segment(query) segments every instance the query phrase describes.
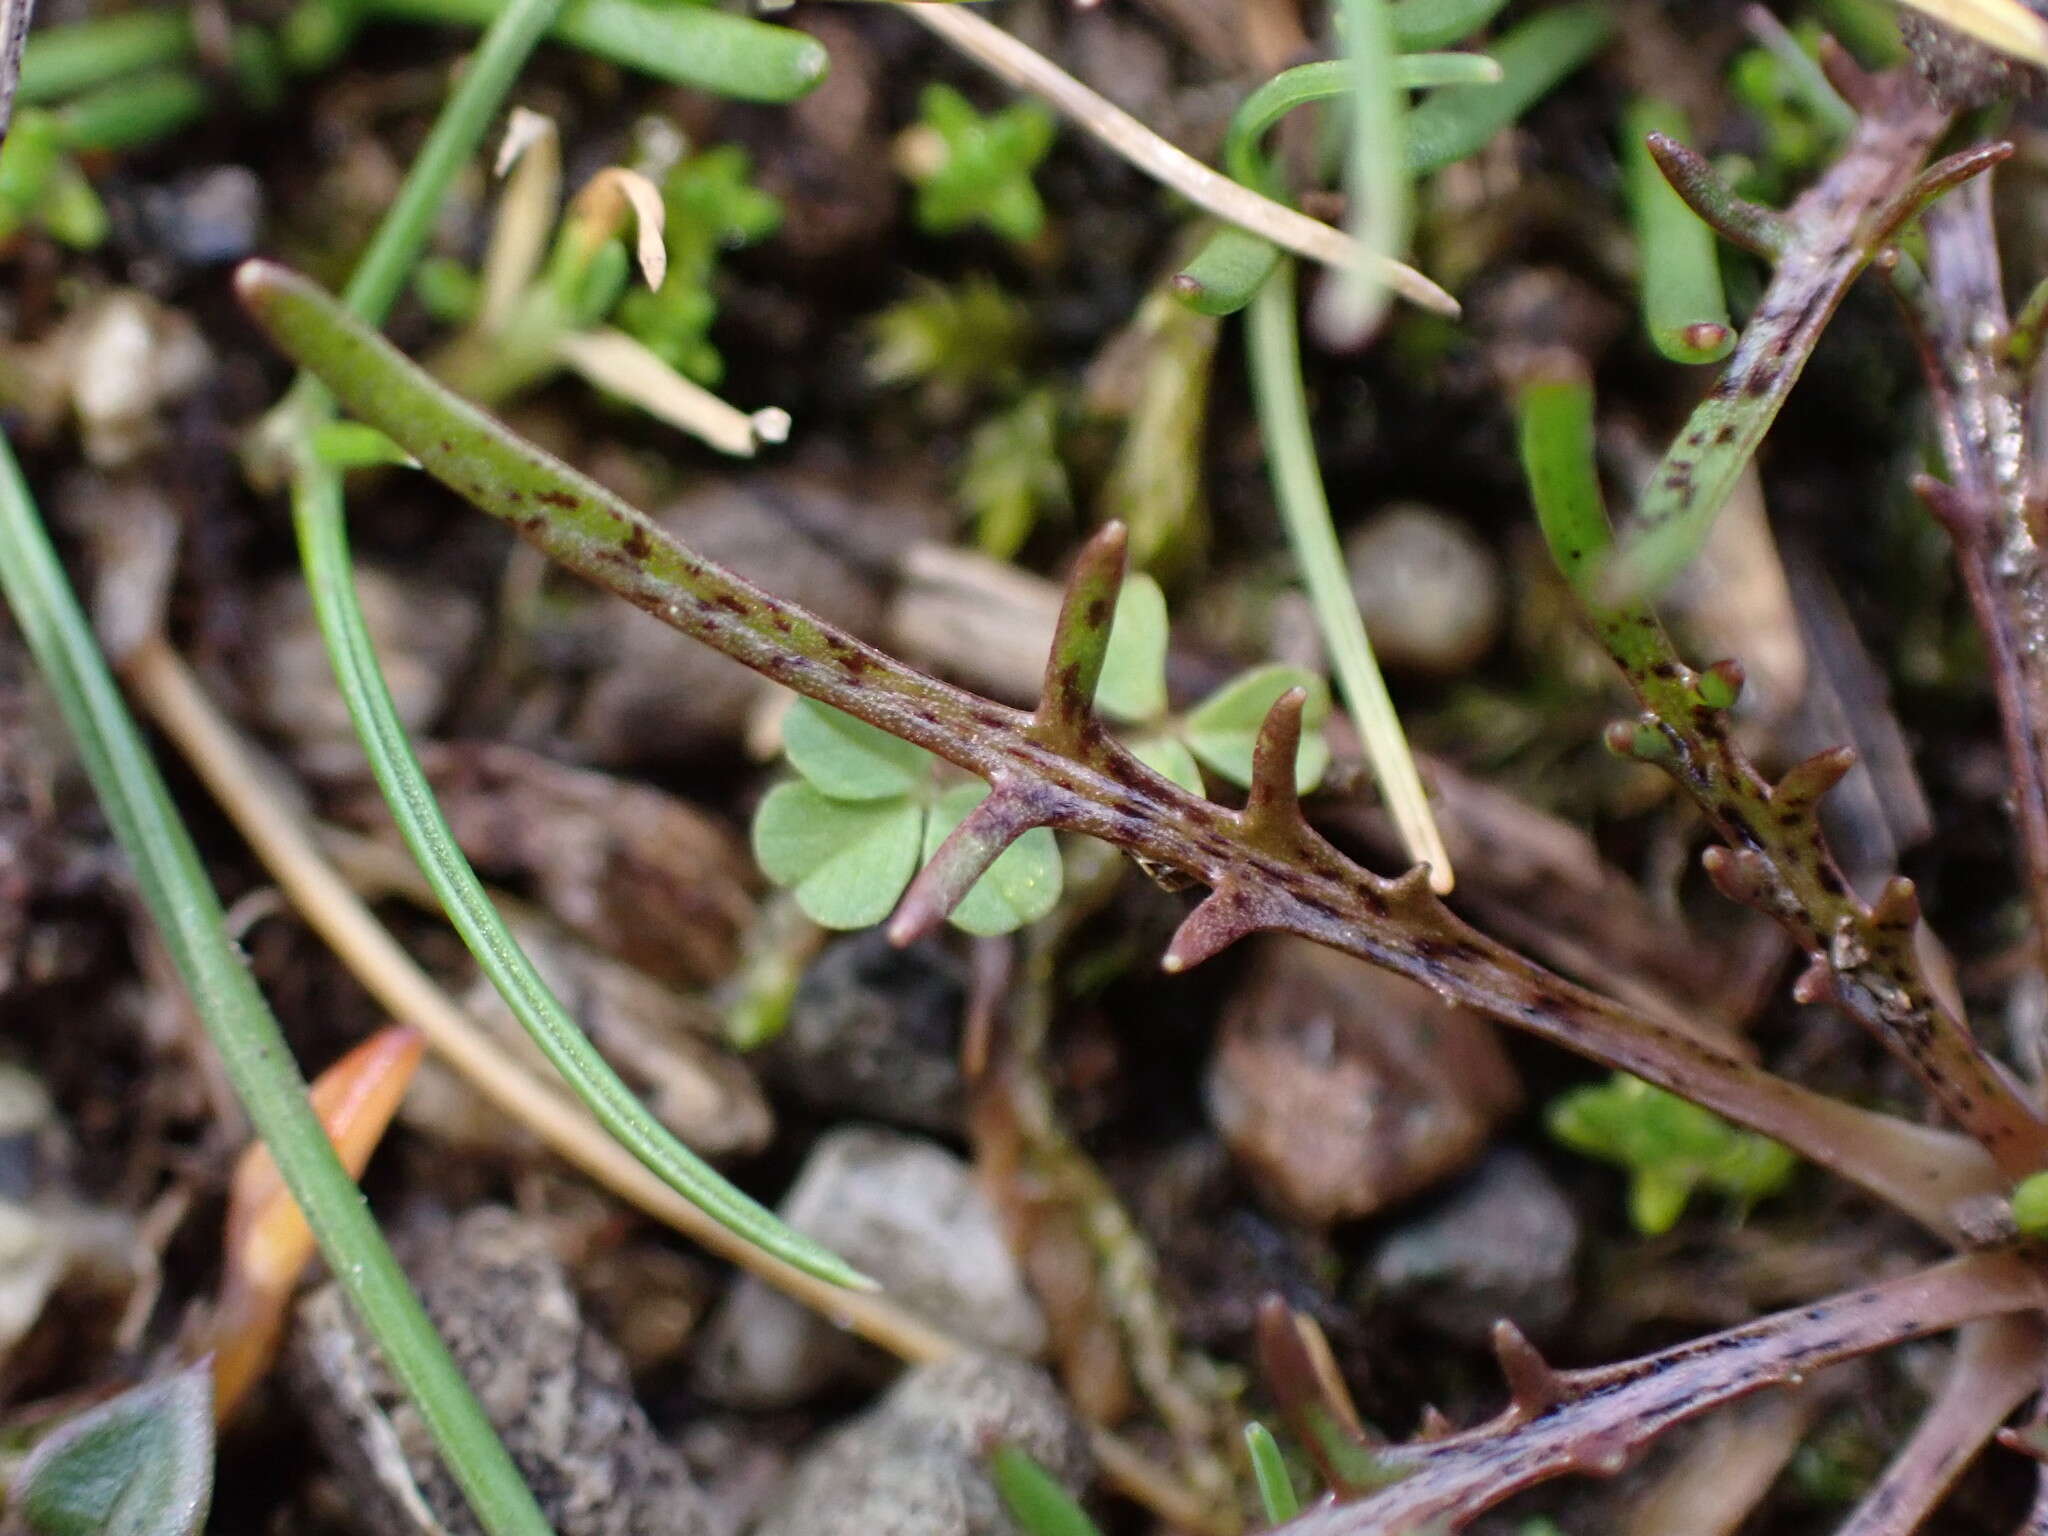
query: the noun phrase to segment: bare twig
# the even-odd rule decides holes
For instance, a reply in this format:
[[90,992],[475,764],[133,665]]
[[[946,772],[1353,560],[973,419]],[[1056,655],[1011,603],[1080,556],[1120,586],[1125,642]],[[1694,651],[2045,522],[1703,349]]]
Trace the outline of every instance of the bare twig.
[[2039,941],[2048,944],[2048,571],[2041,545],[2042,456],[2033,409],[2034,381],[2015,355],[1993,224],[1991,188],[1982,178],[1931,209],[1924,220],[1929,266],[1925,284],[1905,265],[1892,274],[1919,342],[1949,484],[1922,478],[1916,488],[1954,540],[1958,568],[1984,642],[1999,706],[2026,885]]
[[1110,623],[1122,562],[1123,530],[1112,525],[1085,550],[1056,640],[1048,694],[1034,715],[1003,707],[921,674],[695,555],[631,507],[444,389],[310,284],[278,268],[251,262],[237,278],[245,303],[287,350],[314,367],[349,408],[411,450],[428,470],[560,561],[764,675],[919,745],[991,783],[988,802],[1028,805],[1032,822],[1089,834],[1209,885],[1212,893],[1177,935],[1165,963],[1185,968],[1258,929],[1295,932],[1410,977],[1453,1001],[1673,1090],[1858,1182],[1939,1232],[1954,1235],[1956,1202],[1998,1186],[1978,1146],[1811,1093],[1716,1047],[1566,982],[1465,926],[1428,889],[1418,870],[1392,881],[1360,869],[1306,826],[1292,791],[1292,740],[1299,730],[1299,698],[1277,704],[1261,744],[1258,783],[1242,812],[1193,796],[1142,765],[1101,728],[1080,685]]
[[1429,278],[1402,263],[1368,252],[1345,233],[1263,196],[1193,158],[1026,45],[965,6],[941,3],[902,3],[898,9],[1011,84],[1037,95],[1145,173],[1215,216],[1255,232],[1283,248],[1342,271],[1375,270],[1392,291],[1422,307],[1454,317],[1461,311],[1457,301]]
[[1917,1530],[2011,1412],[2039,1387],[2044,1365],[2048,1365],[2048,1337],[2037,1318],[2005,1316],[1961,1330],[1954,1359],[1940,1391],[1911,1438],[1835,1536],[1908,1536]]
[[1507,1410],[1486,1425],[1433,1440],[1377,1448],[1370,1452],[1387,1487],[1363,1499],[1319,1510],[1283,1528],[1284,1536],[1395,1536],[1460,1525],[1520,1490],[1571,1473],[1610,1476],[1624,1469],[1634,1454],[1674,1425],[1758,1390],[1795,1381],[1828,1364],[1980,1319],[2039,1307],[2048,1296],[2048,1279],[2029,1260],[2010,1254],[1979,1254],[1821,1303],[1786,1311],[1624,1364],[1583,1371],[1554,1372],[1522,1345],[1503,1354],[1515,1395]]

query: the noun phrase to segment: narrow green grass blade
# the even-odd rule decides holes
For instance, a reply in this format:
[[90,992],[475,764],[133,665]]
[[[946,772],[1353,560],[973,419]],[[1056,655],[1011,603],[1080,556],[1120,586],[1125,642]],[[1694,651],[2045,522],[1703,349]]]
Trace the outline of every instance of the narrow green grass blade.
[[1065,1490],[1026,1450],[1006,1443],[992,1451],[989,1462],[992,1478],[1005,1506],[1027,1536],[1102,1536],[1096,1525]]
[[24,47],[17,101],[18,105],[46,105],[144,69],[187,62],[196,53],[190,12],[181,8],[136,11],[70,25],[45,28],[32,34]]
[[[1233,117],[1226,140],[1223,162],[1234,179],[1270,192],[1258,147],[1265,133],[1294,108],[1345,95],[1352,87],[1352,71],[1347,60],[1330,60],[1298,66],[1271,78],[1248,96]],[[1215,232],[1172,281],[1176,296],[1200,313],[1218,316],[1236,313],[1247,305],[1272,272],[1281,255],[1277,245],[1233,225]],[[1486,85],[1500,80],[1500,68],[1490,57],[1472,52],[1399,55],[1392,63],[1397,84],[1402,90],[1451,85]]]
[[1453,87],[1437,92],[1407,115],[1407,164],[1412,175],[1424,175],[1472,155],[1601,49],[1614,31],[1614,16],[1606,0],[1580,0],[1536,14],[1487,46],[1502,71],[1501,83],[1486,87]]
[[[292,504],[301,560],[330,662],[377,782],[398,827],[457,931],[530,1036],[607,1131],[666,1183],[737,1235],[821,1279],[854,1289],[873,1284],[830,1252],[790,1229],[718,1175],[660,1124],[571,1019],[513,939],[452,835],[392,703],[353,583],[339,475],[314,458],[306,443],[332,405],[316,382],[303,376],[280,420],[300,437],[293,449]],[[512,0],[494,20],[347,287],[342,303],[358,318],[381,318],[418,258],[434,215],[454,174],[472,155],[521,65],[561,9],[561,0]]]
[[483,1527],[494,1536],[550,1536],[550,1528],[428,1319],[307,1101],[307,1089],[274,1018],[224,929],[222,912],[199,858],[111,676],[56,557],[11,451],[0,438],[0,587],[79,747],[86,769],[161,935],[240,1100],[316,1236],[324,1257],[422,1415]]
[[872,1282],[824,1248],[794,1232],[716,1173],[661,1125],[570,1017],[512,937],[454,838],[399,719],[375,656],[353,585],[338,475],[324,468],[308,468],[295,477],[293,507],[301,558],[334,672],[378,784],[396,823],[452,924],[529,1035],[606,1130],[666,1183],[723,1225],[764,1250],[830,1283],[872,1289]]
[[[553,27],[554,37],[586,52],[671,83],[697,87],[737,99],[768,103],[787,102],[805,94],[822,80],[830,63],[824,45],[806,33],[685,0],[651,4],[646,0],[572,0]],[[483,26],[502,9],[505,0],[368,0],[370,14],[415,22]]]
[[1351,132],[1345,162],[1348,229],[1365,254],[1353,269],[1342,272],[1317,296],[1323,334],[1352,344],[1364,339],[1383,317],[1391,298],[1378,261],[1404,261],[1412,236],[1415,195],[1403,152],[1407,97],[1397,78],[1394,33],[1387,0],[1340,0],[1345,25]]
[[1603,593],[1601,579],[1614,541],[1599,481],[1595,451],[1595,401],[1590,382],[1580,370],[1558,370],[1521,380],[1515,394],[1520,453],[1542,532],[1553,559],[1587,613],[1604,645],[1632,677],[1652,677],[1660,666],[1675,660],[1667,637],[1647,605],[1638,600],[1613,601]]
[[1171,279],[1173,294],[1201,314],[1221,317],[1236,313],[1250,303],[1261,286],[1269,279],[1282,256],[1278,246],[1238,226],[1226,226],[1212,234],[1193,258]]
[[1432,881],[1440,891],[1449,891],[1454,876],[1414,760],[1370,644],[1351,586],[1316,456],[1300,361],[1293,266],[1284,261],[1250,306],[1247,351],[1255,402],[1276,500],[1342,694],[1356,724],[1390,812],[1412,857],[1432,865]]

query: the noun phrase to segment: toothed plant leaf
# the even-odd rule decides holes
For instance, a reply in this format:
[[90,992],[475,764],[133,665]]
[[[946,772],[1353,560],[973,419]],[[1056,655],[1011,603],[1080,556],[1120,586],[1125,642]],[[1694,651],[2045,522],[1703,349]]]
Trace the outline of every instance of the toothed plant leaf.
[[1260,728],[1275,702],[1292,688],[1301,687],[1309,694],[1302,716],[1303,735],[1296,759],[1296,788],[1304,793],[1315,788],[1328,768],[1331,753],[1320,732],[1330,713],[1329,690],[1323,679],[1301,668],[1276,664],[1254,668],[1227,684],[1188,714],[1183,723],[1182,739],[1193,756],[1217,775],[1243,788],[1252,781],[1253,753]]
[[[1000,854],[951,915],[954,925],[981,937],[1011,932],[1047,916],[1056,904],[1062,889],[1062,866],[1056,838],[1049,828],[1037,827],[1026,832]],[[923,855],[928,861],[965,817],[988,796],[987,786],[976,781],[952,787],[941,794],[927,817]]]
[[204,1359],[167,1378],[142,1385],[59,1426],[33,1449],[13,1481],[7,1503],[35,1536],[189,1536],[202,1528],[211,1500],[214,1446],[211,1368]]

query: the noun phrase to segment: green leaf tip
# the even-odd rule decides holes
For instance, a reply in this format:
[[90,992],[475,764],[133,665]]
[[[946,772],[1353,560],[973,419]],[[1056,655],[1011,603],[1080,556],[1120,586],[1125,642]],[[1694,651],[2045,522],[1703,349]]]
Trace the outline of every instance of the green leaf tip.
[[1097,1526],[1061,1484],[1027,1451],[1007,1442],[995,1448],[989,1455],[990,1476],[1006,1508],[1026,1536],[1102,1536]]

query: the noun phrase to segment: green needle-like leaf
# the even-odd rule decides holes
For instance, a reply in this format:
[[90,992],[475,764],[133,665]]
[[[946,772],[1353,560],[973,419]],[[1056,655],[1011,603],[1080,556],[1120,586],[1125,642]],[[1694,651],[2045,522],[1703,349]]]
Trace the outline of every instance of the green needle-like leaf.
[[1150,722],[1164,714],[1167,707],[1165,662],[1170,635],[1166,599],[1156,580],[1143,573],[1134,573],[1126,579],[1119,595],[1106,654],[1095,697],[1097,707],[1111,718],[1130,723]]
[[925,808],[909,797],[854,802],[831,799],[807,782],[788,782],[772,788],[757,811],[752,828],[753,851],[764,872],[774,883],[792,888],[799,905],[812,920],[830,929],[859,929],[877,924],[889,914],[916,870],[924,844]]
[[1268,1523],[1281,1525],[1297,1516],[1300,1507],[1291,1476],[1277,1441],[1264,1425],[1255,1421],[1245,1426],[1244,1439]]
[[1624,117],[1623,132],[1628,198],[1638,241],[1641,308],[1653,343],[1668,360],[1688,364],[1712,363],[1728,355],[1736,341],[1724,296],[1715,235],[1677,193],[1659,169],[1645,142],[1653,131],[1681,140],[1689,135],[1684,111],[1666,102],[1639,100]]
[[1299,686],[1309,693],[1302,720],[1303,734],[1296,762],[1297,787],[1305,793],[1319,783],[1329,764],[1329,749],[1320,732],[1330,710],[1330,693],[1323,679],[1300,668],[1275,664],[1252,669],[1230,682],[1189,713],[1183,724],[1183,741],[1196,758],[1220,776],[1242,787],[1251,783],[1254,747],[1259,729],[1273,704],[1290,689]]
[[791,705],[782,725],[785,757],[812,786],[829,798],[845,801],[868,801],[900,797],[928,781],[935,761],[924,751],[848,714],[800,696]]
[[[966,932],[985,937],[1012,932],[1048,915],[1057,903],[1062,889],[1063,869],[1055,836],[1049,828],[1037,827],[1027,831],[999,855],[951,914],[950,920]],[[932,808],[925,830],[923,857],[929,860],[952,831],[989,795],[987,785],[972,781],[944,791]]]

